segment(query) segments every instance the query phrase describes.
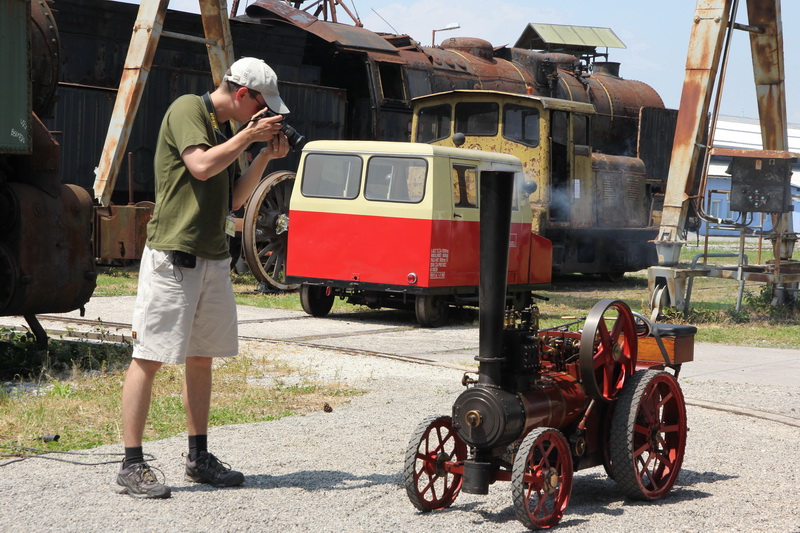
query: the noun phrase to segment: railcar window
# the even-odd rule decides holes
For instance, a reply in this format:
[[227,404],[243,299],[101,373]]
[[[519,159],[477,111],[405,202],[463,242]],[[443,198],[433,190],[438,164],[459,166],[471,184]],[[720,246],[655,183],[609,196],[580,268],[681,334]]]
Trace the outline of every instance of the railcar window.
[[474,136],[493,136],[497,134],[499,117],[499,104],[492,102],[463,102],[456,104],[455,111],[455,131]]
[[445,104],[430,107],[422,108],[418,113],[416,137],[416,142],[429,143],[448,137],[450,133],[451,119],[451,109],[450,105]]
[[455,164],[452,167],[452,183],[454,206],[464,208],[478,208],[477,197],[477,169],[471,166]]
[[540,141],[539,113],[538,109],[534,108],[511,104],[503,106],[503,137],[510,140],[532,147],[538,146]]
[[421,201],[424,195],[427,163],[424,159],[376,156],[371,158],[368,163],[365,187],[365,196],[368,200],[410,203],[416,203]]
[[358,195],[360,187],[362,164],[362,158],[352,155],[310,154],[305,158],[301,191],[304,196],[330,198],[353,199]]

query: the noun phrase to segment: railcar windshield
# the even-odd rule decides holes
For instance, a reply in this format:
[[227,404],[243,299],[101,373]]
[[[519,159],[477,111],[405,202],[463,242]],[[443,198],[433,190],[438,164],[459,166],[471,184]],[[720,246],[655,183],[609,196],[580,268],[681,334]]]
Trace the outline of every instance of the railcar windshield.
[[462,102],[456,104],[455,111],[455,131],[468,136],[495,136],[498,130],[499,112],[499,105],[495,102]]
[[451,123],[451,106],[447,104],[421,108],[417,119],[416,142],[431,143],[449,136]]
[[426,160],[419,158],[374,156],[369,159],[364,193],[367,200],[409,203],[418,203],[423,199],[428,165]]
[[539,113],[538,109],[514,104],[506,104],[503,109],[503,137],[510,140],[532,147],[538,146],[540,141],[540,132]]
[[323,154],[310,154],[305,157],[301,190],[303,196],[314,197],[349,199],[357,198],[360,188],[361,174],[363,164],[361,157],[353,155]]

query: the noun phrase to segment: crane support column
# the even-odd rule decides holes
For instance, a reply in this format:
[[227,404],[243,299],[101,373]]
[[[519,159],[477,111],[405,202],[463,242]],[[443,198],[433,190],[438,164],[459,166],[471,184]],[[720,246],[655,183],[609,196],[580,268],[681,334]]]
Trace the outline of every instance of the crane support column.
[[685,76],[678,115],[659,234],[655,241],[660,265],[674,265],[678,263],[682,244],[681,238],[691,198],[697,166],[708,123],[708,111],[719,66],[723,42],[731,19],[731,7],[734,0],[698,0],[694,16],[685,70]]

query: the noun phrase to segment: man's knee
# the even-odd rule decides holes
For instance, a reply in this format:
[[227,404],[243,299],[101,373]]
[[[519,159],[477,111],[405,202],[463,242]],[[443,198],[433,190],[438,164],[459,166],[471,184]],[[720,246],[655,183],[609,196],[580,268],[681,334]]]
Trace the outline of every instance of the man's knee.
[[131,370],[142,373],[149,376],[153,376],[160,369],[163,364],[162,362],[138,358],[133,358],[130,365],[129,370]]

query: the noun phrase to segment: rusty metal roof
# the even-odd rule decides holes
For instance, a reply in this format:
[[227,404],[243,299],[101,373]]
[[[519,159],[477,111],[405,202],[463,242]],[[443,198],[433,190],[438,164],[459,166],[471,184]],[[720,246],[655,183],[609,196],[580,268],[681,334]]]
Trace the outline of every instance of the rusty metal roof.
[[489,100],[496,100],[500,98],[523,100],[532,100],[540,102],[545,109],[551,109],[588,114],[594,114],[596,111],[594,105],[588,103],[572,101],[535,95],[531,95],[490,90],[456,89],[457,90],[446,91],[428,95],[419,96],[411,100],[415,104],[442,99],[448,99],[455,96],[466,95],[474,95],[478,98],[483,98]]
[[371,50],[397,54],[397,49],[390,43],[379,35],[367,29],[340,23],[323,21],[280,0],[260,0],[246,7],[246,14],[250,17],[258,19],[281,21],[301,28],[325,40],[342,48],[360,50]]
[[610,28],[536,23],[529,23],[514,46],[520,48],[540,50],[593,50],[598,47],[615,48],[627,48]]

